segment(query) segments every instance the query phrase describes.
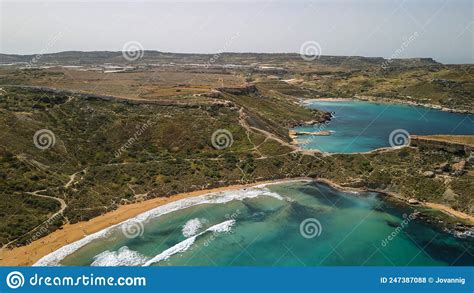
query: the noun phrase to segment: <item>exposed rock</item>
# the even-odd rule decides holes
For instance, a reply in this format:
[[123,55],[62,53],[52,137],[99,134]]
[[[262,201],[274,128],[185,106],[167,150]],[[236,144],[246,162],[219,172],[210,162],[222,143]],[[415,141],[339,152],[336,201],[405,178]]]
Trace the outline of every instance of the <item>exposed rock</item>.
[[417,205],[421,203],[417,200],[413,198],[409,198],[411,199],[408,199],[408,203],[413,205]]
[[267,76],[267,79],[274,80],[279,80],[280,78],[278,76],[274,75],[271,75]]
[[451,165],[450,167],[449,163],[445,162],[446,163],[443,163],[439,165],[439,169],[440,169],[444,172],[449,172],[451,169]]
[[435,173],[432,171],[425,171],[424,173],[423,171],[423,176],[428,178],[432,178],[435,177]]
[[444,79],[434,79],[433,78],[432,83],[440,85],[446,87],[454,87],[457,83],[458,82],[450,80]]
[[467,159],[467,163],[472,164],[474,164],[474,152],[471,152],[469,158]]
[[318,131],[314,132],[302,131],[295,131],[291,134],[298,136],[296,135],[306,135],[323,136],[330,136],[331,134],[331,132],[329,131]]
[[211,91],[211,92],[200,94],[203,96],[213,98],[218,98],[222,96],[222,93],[218,91],[214,90]]
[[464,175],[466,162],[465,160],[461,160],[460,162],[453,164],[453,175],[457,176],[461,176],[463,173]]
[[251,84],[246,84],[246,85],[238,87],[225,87],[217,88],[216,90],[218,91],[236,95],[247,95],[253,93],[258,93],[258,89],[255,85]]
[[332,118],[333,117],[331,112],[325,112],[321,117],[320,121],[318,122],[322,123],[320,122],[330,121]]
[[460,156],[464,156],[469,153],[474,149],[470,146],[457,143],[451,143],[440,141],[431,140],[413,135],[411,135],[410,145],[414,147],[418,147],[423,150],[436,151],[441,151],[451,153]]
[[320,117],[320,118],[314,120],[299,122],[294,122],[289,124],[289,128],[292,128],[300,126],[313,125],[320,124],[325,123],[323,124],[328,124],[332,117],[332,114],[329,112],[324,112]]

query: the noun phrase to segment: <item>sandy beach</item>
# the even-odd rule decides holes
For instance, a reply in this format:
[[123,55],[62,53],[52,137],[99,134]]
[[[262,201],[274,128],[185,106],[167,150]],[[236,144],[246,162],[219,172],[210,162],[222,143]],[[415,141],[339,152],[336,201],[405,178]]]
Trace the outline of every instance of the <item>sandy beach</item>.
[[[157,207],[178,200],[210,193],[224,191],[235,190],[265,184],[269,184],[290,181],[284,179],[272,181],[263,181],[245,185],[235,185],[205,190],[201,190],[179,194],[168,197],[160,197],[136,203],[121,206],[115,210],[97,217],[85,222],[81,222],[73,224],[67,224],[50,234],[44,237],[34,241],[28,245],[9,249],[4,249],[0,251],[0,266],[30,266],[46,255],[66,245],[81,239],[89,235],[126,220]],[[293,181],[298,179],[292,179]]]
[[[66,245],[81,239],[88,235],[92,234],[111,226],[137,216],[154,208],[179,200],[211,193],[252,187],[256,186],[265,185],[296,181],[314,180],[316,182],[324,183],[342,191],[351,191],[355,192],[364,191],[368,189],[353,188],[343,187],[332,181],[327,179],[294,178],[269,181],[264,181],[243,185],[233,185],[225,187],[183,193],[168,197],[160,197],[141,202],[121,206],[115,210],[87,221],[73,224],[67,224],[50,234],[33,242],[28,245],[9,249],[4,249],[0,251],[0,266],[31,266],[44,256]],[[447,214],[474,224],[474,217],[455,210],[442,204],[430,203],[420,203],[424,206],[441,211]],[[372,191],[381,192],[406,202],[406,199],[396,194],[389,193],[382,191],[374,190]]]

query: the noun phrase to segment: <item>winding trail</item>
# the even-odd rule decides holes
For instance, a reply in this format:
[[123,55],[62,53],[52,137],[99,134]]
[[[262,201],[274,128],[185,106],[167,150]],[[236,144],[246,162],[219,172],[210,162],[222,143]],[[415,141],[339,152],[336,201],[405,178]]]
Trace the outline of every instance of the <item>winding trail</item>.
[[82,173],[86,174],[87,170],[87,168],[84,169],[79,171],[78,171],[69,176],[69,180],[64,186],[64,188],[69,188],[74,182],[75,184],[75,179],[78,174]]
[[39,194],[39,192],[43,192],[48,190],[44,189],[43,190],[39,190],[32,192],[27,192],[25,193],[43,198],[45,198],[55,200],[59,202],[61,206],[60,210],[58,211],[49,218],[48,220],[55,217],[56,216],[61,213],[67,208],[67,204],[66,203],[63,199],[56,197],[45,195]]
[[24,192],[27,194],[43,198],[50,199],[54,200],[59,202],[61,206],[59,211],[58,211],[49,217],[49,218],[26,233],[9,242],[4,245],[3,245],[1,249],[8,247],[23,237],[29,234],[33,233],[45,225],[45,224],[50,223],[59,216],[62,215],[67,206],[66,202],[63,199],[51,196],[40,194],[38,193],[41,192],[47,191],[47,189],[42,189],[44,190],[39,190],[31,192]]
[[262,133],[266,138],[271,139],[276,141],[282,145],[288,147],[295,151],[299,149],[295,146],[281,139],[275,135],[267,131],[249,125],[246,120],[247,116],[246,112],[245,114],[243,107],[239,111],[239,124],[245,129],[249,132],[253,132],[256,131]]

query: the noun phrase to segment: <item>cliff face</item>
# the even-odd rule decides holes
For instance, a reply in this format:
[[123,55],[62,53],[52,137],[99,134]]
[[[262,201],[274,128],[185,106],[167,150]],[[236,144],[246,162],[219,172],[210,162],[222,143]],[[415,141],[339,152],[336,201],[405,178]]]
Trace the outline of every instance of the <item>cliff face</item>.
[[415,136],[411,136],[410,146],[418,147],[422,150],[441,150],[450,153],[462,156],[469,155],[472,153],[474,148],[470,146],[458,143],[445,142],[437,140],[430,140],[429,138],[423,137],[423,138]]
[[259,92],[256,86],[252,84],[248,84],[243,86],[237,87],[223,87],[215,89],[217,90],[217,91],[235,95],[245,95],[254,94]]

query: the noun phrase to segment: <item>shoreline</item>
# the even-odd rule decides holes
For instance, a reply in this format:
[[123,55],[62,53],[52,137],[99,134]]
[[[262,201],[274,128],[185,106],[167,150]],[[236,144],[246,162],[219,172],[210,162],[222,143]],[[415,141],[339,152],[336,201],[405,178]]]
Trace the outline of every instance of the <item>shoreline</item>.
[[135,217],[141,214],[163,205],[183,199],[194,197],[211,193],[242,189],[288,182],[297,181],[309,180],[309,178],[292,178],[272,180],[267,180],[246,184],[239,184],[209,189],[199,190],[177,194],[167,197],[158,197],[143,201],[120,206],[116,209],[87,221],[64,225],[60,228],[45,236],[35,240],[29,244],[24,246],[15,247],[11,249],[6,248],[0,249],[0,266],[31,266],[43,257],[65,246],[97,232]]
[[308,104],[314,102],[358,102],[356,101],[362,102],[366,102],[378,104],[389,104],[404,105],[427,108],[444,112],[472,115],[473,115],[474,111],[457,109],[449,108],[444,107],[440,105],[431,104],[427,104],[416,102],[406,101],[394,99],[395,100],[379,99],[375,99],[355,97],[353,98],[319,98],[307,99],[303,101],[304,104]]
[[395,199],[399,200],[411,206],[415,206],[417,205],[439,211],[449,216],[456,218],[456,219],[468,222],[470,225],[474,225],[474,216],[455,210],[448,206],[439,203],[425,202],[419,201],[415,204],[409,203],[410,199],[403,197],[396,193],[377,189],[363,188],[349,187],[345,187],[338,184],[328,179],[322,178],[312,179],[316,182],[326,184],[340,191],[351,192],[375,192],[383,194]]
[[[195,191],[177,194],[169,197],[160,197],[136,203],[121,206],[117,209],[84,222],[80,222],[73,224],[67,224],[42,238],[40,238],[25,246],[16,247],[12,249],[2,249],[0,256],[0,266],[31,266],[43,257],[67,245],[82,239],[87,236],[123,222],[158,207],[180,200],[207,194],[212,193],[256,187],[262,187],[270,185],[293,182],[310,181],[325,184],[340,191],[347,192],[377,192],[399,200],[411,206],[409,200],[395,193],[379,190],[363,188],[348,187],[344,187],[328,179],[322,178],[294,177],[296,178],[291,178],[261,181],[247,184],[235,185]],[[426,202],[419,202],[419,205],[442,212],[450,216],[470,223],[474,226],[474,217],[441,204]]]

